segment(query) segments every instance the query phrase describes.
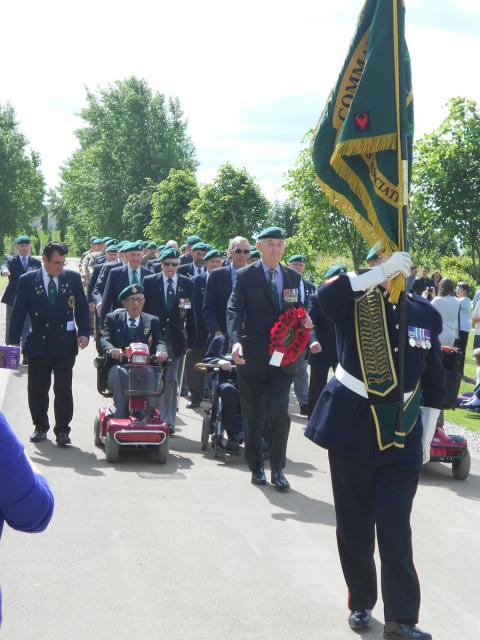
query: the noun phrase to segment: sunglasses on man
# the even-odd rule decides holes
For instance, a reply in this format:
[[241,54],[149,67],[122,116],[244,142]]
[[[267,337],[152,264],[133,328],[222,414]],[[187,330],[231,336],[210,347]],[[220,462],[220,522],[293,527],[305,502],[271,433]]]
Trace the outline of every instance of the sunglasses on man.
[[178,267],[180,263],[178,262],[173,262],[166,261],[162,262],[163,266],[170,267]]
[[240,249],[238,248],[234,250],[235,255],[236,254],[250,254],[250,249]]

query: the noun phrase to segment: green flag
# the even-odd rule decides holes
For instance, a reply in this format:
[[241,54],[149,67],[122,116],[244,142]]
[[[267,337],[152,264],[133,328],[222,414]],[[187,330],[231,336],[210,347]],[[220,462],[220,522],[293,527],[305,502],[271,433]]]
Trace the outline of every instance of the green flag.
[[332,203],[345,215],[350,217],[368,243],[380,241],[385,251],[405,250],[405,233],[402,209],[408,202],[413,132],[413,101],[411,88],[410,60],[404,36],[405,13],[403,0],[366,0],[358,20],[357,29],[339,77],[322,114],[316,132],[313,147],[313,162],[320,184]]

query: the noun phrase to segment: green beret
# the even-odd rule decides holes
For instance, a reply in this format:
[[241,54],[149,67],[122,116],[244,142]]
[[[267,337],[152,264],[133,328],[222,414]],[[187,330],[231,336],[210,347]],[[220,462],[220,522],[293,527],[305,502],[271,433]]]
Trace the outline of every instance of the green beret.
[[112,239],[110,236],[105,236],[107,237],[102,238],[100,241],[105,244]]
[[124,250],[129,251],[141,251],[142,249],[142,243],[137,241],[135,242],[129,242]]
[[132,295],[139,294],[143,294],[144,290],[143,286],[139,284],[132,284],[122,290],[118,296],[118,301],[120,302]]
[[91,244],[96,245],[100,244],[104,241],[100,238],[95,238]]
[[272,226],[265,229],[261,231],[257,237],[257,240],[270,239],[268,238],[275,239],[285,239],[285,234],[284,230],[276,226]]
[[301,254],[295,254],[288,259],[288,264],[292,263],[293,262],[300,262],[305,263],[305,256]]
[[260,252],[255,248],[254,248],[250,250],[250,257],[256,258],[259,259],[260,257]]
[[15,244],[30,244],[31,242],[29,236],[23,235],[22,236],[18,236],[15,240]]
[[324,279],[327,279],[333,277],[333,276],[347,273],[347,270],[345,266],[340,264],[335,264],[337,265],[333,265],[328,268],[324,275]]
[[98,239],[96,238],[98,237],[94,236],[90,238],[90,244],[92,244]]
[[162,252],[160,256],[160,261],[163,261],[169,259],[176,259],[180,258],[180,252],[176,249],[173,247],[166,247]]
[[157,247],[156,243],[152,242],[148,243],[147,242],[146,248],[148,249],[152,249],[156,250],[157,248]]
[[382,255],[383,251],[382,250],[382,246],[380,241],[377,241],[369,250],[369,251],[366,257],[366,261],[372,260],[378,258]]
[[106,242],[106,247],[108,247],[112,245],[117,245],[118,241],[115,239],[111,239]]
[[212,246],[208,244],[201,241],[199,242],[198,242],[192,246],[191,245],[191,250],[194,251],[200,250],[209,251],[211,247]]
[[186,248],[187,244],[182,244],[181,246],[181,250],[184,251]]
[[112,244],[108,246],[105,251],[106,253],[110,253],[117,252],[118,250],[117,245],[114,245]]
[[158,249],[156,250],[162,251],[164,249],[166,245],[164,244],[158,244],[156,248]]
[[203,241],[201,239],[198,235],[191,235],[187,237],[187,244],[191,246],[191,247],[195,244],[196,244]]
[[212,258],[219,258],[224,257],[224,252],[221,251],[216,249],[212,249],[206,253],[203,259],[206,261]]
[[117,252],[120,253],[126,253],[128,250],[129,252],[129,247],[131,243],[125,243],[122,245],[117,245]]

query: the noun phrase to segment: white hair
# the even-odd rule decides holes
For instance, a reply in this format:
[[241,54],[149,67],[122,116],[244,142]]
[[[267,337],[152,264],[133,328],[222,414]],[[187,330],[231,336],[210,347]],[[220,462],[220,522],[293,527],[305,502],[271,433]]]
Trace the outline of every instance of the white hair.
[[250,244],[247,238],[241,236],[237,236],[229,240],[228,249],[230,251],[236,247],[240,242],[245,241],[250,247]]
[[174,240],[168,240],[165,246],[168,247],[172,247],[178,250],[178,245],[176,241]]

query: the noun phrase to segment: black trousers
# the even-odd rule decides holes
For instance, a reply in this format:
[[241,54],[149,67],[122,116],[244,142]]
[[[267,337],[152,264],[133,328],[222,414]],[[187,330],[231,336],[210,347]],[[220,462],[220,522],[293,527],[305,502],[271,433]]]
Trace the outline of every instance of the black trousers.
[[328,380],[328,374],[331,366],[334,370],[338,364],[337,362],[331,363],[323,361],[318,362],[315,357],[310,359],[310,375],[308,395],[308,415],[311,415],[320,395]]
[[222,403],[222,422],[229,438],[231,438],[235,436],[236,419],[241,410],[239,390],[232,383],[225,382],[220,385],[219,392]]
[[245,446],[245,456],[250,470],[255,471],[264,467],[263,456],[262,437],[265,433],[268,440],[270,463],[271,469],[277,471],[284,469],[286,461],[286,453],[290,424],[290,418],[288,414],[288,405],[290,388],[293,380],[294,370],[289,366],[290,374],[285,373],[280,367],[267,366],[262,376],[251,377],[241,365],[236,368],[244,424]]
[[456,344],[461,350],[462,354],[461,359],[461,373],[463,376],[464,370],[465,356],[467,348],[469,333],[468,331],[459,331],[459,335],[458,340]]
[[349,592],[349,610],[373,609],[377,599],[377,579],[374,555],[376,529],[381,565],[381,582],[385,621],[396,621],[408,624],[417,624],[420,602],[420,587],[413,561],[410,516],[420,471],[412,467],[397,465],[379,467],[330,450],[329,457],[337,523],[337,542],[342,568]]
[[57,434],[62,432],[68,434],[70,430],[70,425],[73,415],[72,373],[75,360],[75,356],[53,358],[29,358],[28,379],[28,401],[33,424],[39,431],[48,431],[49,427],[48,411],[49,405],[49,394],[52,372],[54,379],[54,407],[55,423],[54,432]]

